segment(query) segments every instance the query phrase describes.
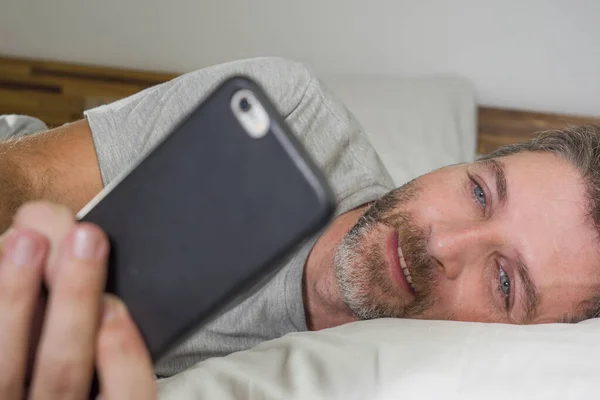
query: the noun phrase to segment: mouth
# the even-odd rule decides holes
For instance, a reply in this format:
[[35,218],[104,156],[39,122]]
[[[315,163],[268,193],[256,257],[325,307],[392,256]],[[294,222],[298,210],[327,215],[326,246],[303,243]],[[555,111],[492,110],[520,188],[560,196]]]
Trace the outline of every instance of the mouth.
[[399,242],[398,245],[397,249],[400,265],[404,276],[409,285],[414,293],[416,292],[415,288],[412,282],[412,278],[403,253],[403,252]]
[[413,297],[416,293],[416,292],[412,282],[412,277],[399,242],[399,233],[395,230],[391,232],[386,244],[387,246],[387,254],[388,264],[392,278],[396,283],[398,285],[402,287]]

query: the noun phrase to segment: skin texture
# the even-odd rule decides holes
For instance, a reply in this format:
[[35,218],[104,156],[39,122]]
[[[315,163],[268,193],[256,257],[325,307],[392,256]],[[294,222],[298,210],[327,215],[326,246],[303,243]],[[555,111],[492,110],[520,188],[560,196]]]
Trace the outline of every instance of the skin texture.
[[74,213],[80,209],[96,194],[103,188],[101,175],[88,121],[82,120],[49,131],[6,142],[0,144],[0,228],[3,232],[9,227],[18,207],[28,201],[45,199],[66,206]]

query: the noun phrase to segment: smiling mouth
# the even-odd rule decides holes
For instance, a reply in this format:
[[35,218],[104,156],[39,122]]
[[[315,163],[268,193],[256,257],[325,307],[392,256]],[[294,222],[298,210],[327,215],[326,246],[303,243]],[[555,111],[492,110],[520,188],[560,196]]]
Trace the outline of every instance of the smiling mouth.
[[400,244],[398,244],[398,254],[402,271],[406,279],[413,291],[413,292],[417,293],[416,292],[415,288],[412,282],[412,278],[401,248]]

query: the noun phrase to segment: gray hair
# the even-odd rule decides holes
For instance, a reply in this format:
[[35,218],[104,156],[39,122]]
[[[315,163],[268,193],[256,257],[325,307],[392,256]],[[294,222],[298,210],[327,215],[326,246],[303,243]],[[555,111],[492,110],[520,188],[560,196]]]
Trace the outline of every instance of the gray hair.
[[[507,145],[479,158],[481,160],[502,157],[527,151],[532,152],[547,152],[558,156],[567,161],[579,171],[586,187],[586,195],[588,203],[588,218],[593,222],[600,238],[600,126],[594,125],[584,125],[580,126],[571,126],[561,129],[542,132],[529,142]],[[565,317],[564,322],[575,322],[586,319],[600,317],[600,285],[598,285],[593,296],[582,303],[576,315]]]

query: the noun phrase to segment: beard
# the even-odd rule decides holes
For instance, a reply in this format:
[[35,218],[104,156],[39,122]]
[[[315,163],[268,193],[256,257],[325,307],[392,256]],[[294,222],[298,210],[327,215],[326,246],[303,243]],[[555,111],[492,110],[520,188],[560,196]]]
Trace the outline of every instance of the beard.
[[[419,182],[414,180],[392,191],[373,203],[361,217],[345,237],[337,250],[334,258],[335,272],[343,301],[359,319],[390,318],[418,318],[433,307],[436,302],[434,291],[436,285],[435,276],[435,265],[427,252],[428,236],[412,220],[409,214],[404,211],[407,203],[418,198],[419,192]],[[415,295],[411,301],[407,300],[403,289],[392,281],[379,240],[378,230],[383,226],[391,227],[397,231],[405,260],[409,268]]]

